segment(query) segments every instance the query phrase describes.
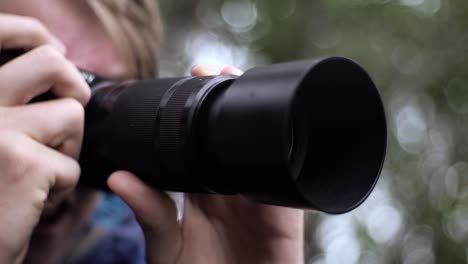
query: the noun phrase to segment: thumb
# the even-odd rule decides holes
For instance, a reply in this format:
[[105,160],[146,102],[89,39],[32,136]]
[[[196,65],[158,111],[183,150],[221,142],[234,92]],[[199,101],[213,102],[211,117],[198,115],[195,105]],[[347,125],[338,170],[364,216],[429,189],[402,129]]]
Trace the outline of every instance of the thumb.
[[148,263],[173,263],[173,261],[180,253],[182,246],[182,238],[181,228],[178,223],[176,206],[169,196],[152,188],[144,183],[132,173],[125,171],[116,171],[108,179],[108,185],[110,189],[124,200],[136,215],[145,235],[147,256]]

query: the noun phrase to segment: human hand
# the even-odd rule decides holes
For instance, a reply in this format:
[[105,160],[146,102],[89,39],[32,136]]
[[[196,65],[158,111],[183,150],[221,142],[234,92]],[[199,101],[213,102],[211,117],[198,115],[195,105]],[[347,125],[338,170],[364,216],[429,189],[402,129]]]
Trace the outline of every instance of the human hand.
[[[120,171],[112,174],[108,181],[109,187],[117,194],[124,199],[135,212],[144,232],[146,241],[147,262],[156,264],[191,263],[215,264],[238,263],[290,263],[303,263],[303,210],[256,204],[239,195],[229,196],[202,194],[186,194],[185,199],[183,223],[179,224],[176,220],[177,211],[173,202],[167,195],[148,186],[129,172]],[[241,70],[231,67],[225,67],[221,69],[204,66],[198,66],[192,69],[192,74],[196,76],[225,74],[238,75],[242,74]]]
[[[40,22],[31,18],[4,14],[0,14],[0,37],[1,49],[26,49],[26,53],[0,67],[0,206],[2,213],[0,220],[0,263],[20,263],[25,256],[31,236],[40,219],[54,214],[55,206],[74,189],[80,174],[80,168],[77,162],[81,146],[84,122],[84,106],[90,98],[90,90],[75,67],[64,58],[65,49]],[[31,99],[49,90],[58,98],[47,102],[29,103]]]

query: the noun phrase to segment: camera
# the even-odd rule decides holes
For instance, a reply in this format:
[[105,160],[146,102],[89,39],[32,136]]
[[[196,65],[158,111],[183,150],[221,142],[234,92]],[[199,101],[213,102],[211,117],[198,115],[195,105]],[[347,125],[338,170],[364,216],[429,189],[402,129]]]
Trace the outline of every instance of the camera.
[[[81,184],[106,190],[106,179],[114,170],[129,170],[148,184],[162,190],[230,195],[241,194],[257,202],[275,205],[318,210],[330,213],[342,213],[353,209],[365,200],[376,183],[384,162],[387,140],[384,107],[377,88],[365,70],[352,60],[342,57],[327,57],[321,59],[292,62],[255,67],[247,71],[241,76],[226,76],[188,77],[117,81],[101,77],[89,72],[80,71],[92,90],[91,100],[85,109],[85,130],[80,163],[82,169]],[[1,51],[0,64],[18,55],[19,51]],[[51,99],[50,93],[35,100]]]

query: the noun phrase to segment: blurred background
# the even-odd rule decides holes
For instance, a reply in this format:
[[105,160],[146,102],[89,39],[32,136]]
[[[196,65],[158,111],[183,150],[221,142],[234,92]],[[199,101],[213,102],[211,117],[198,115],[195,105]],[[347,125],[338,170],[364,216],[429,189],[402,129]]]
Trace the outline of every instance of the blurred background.
[[389,145],[385,166],[377,187],[364,204],[351,213],[335,216],[309,212],[305,234],[306,264],[340,263],[466,263],[468,257],[468,155],[468,1],[463,0],[225,0],[159,0],[166,29],[161,76],[187,75],[194,64],[233,65],[245,70],[255,65],[332,55],[348,56],[364,66],[377,84],[386,104],[389,129]]

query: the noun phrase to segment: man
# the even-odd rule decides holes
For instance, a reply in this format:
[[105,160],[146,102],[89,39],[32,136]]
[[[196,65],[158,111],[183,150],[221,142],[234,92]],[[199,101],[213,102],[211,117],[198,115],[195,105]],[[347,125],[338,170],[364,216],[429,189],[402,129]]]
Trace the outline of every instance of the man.
[[[82,141],[84,113],[83,109],[90,97],[89,88],[76,70],[75,66],[109,77],[141,77],[139,73],[155,71],[156,64],[144,56],[152,53],[146,41],[129,40],[128,36],[138,36],[142,39],[159,31],[150,29],[138,31],[144,21],[153,28],[157,19],[152,1],[139,0],[102,1],[28,0],[1,0],[0,5],[0,41],[2,49],[21,48],[28,50],[25,54],[0,67],[0,206],[2,213],[0,220],[0,263],[62,263],[77,251],[77,245],[88,236],[86,226],[100,194],[96,191],[75,187],[80,174],[78,159]],[[112,174],[108,181],[108,186],[131,207],[143,229],[146,243],[146,258],[148,263],[302,263],[302,241],[303,213],[299,210],[254,204],[241,197],[227,197],[197,194],[186,196],[183,223],[176,222],[176,209],[169,196],[147,186],[129,172],[120,171]],[[199,66],[193,69],[193,75],[239,74],[238,70],[231,67],[217,68]],[[50,89],[58,99],[37,103],[28,103],[30,99]],[[140,55],[135,51],[143,49],[149,51]],[[148,14],[144,18],[134,14]],[[125,26],[118,24],[123,18]]]

